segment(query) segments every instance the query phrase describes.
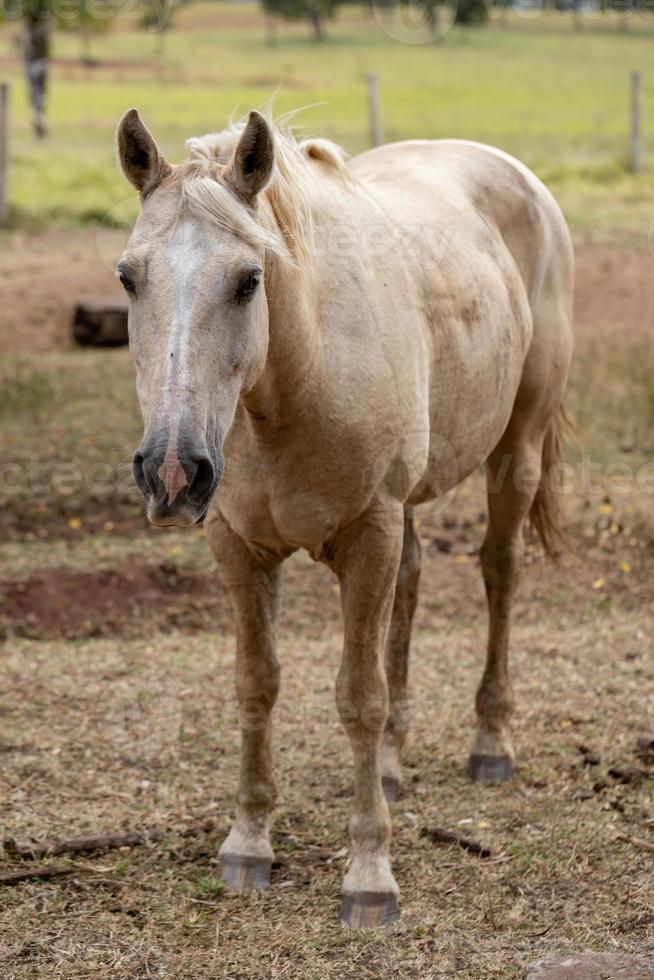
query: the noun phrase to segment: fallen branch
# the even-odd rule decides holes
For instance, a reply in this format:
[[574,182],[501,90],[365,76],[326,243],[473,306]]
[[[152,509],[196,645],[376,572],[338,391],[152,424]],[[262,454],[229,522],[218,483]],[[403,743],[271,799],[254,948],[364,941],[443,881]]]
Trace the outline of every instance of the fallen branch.
[[60,840],[45,841],[40,843],[19,843],[11,838],[5,839],[3,843],[5,851],[9,856],[31,859],[68,853],[86,853],[118,848],[139,846],[149,842],[161,840],[164,836],[164,831],[159,829],[153,829],[143,832],[130,831],[92,835]]
[[560,918],[553,920],[546,928],[538,932],[534,933],[529,933],[525,934],[527,938],[533,939],[534,938],[540,938],[544,936],[551,931],[552,928],[559,922],[560,922]]
[[420,835],[427,838],[433,843],[440,844],[456,844],[464,850],[470,853],[474,854],[483,859],[491,858],[492,854],[491,850],[477,842],[460,835],[441,828],[423,828]]
[[635,847],[650,853],[654,853],[654,843],[645,840],[640,838],[634,837],[624,834],[616,834],[616,840],[632,844]]
[[77,869],[71,866],[65,865],[45,865],[39,868],[35,868],[28,870],[15,872],[0,876],[0,886],[10,887],[25,881],[32,880],[47,879],[64,876],[72,873]]

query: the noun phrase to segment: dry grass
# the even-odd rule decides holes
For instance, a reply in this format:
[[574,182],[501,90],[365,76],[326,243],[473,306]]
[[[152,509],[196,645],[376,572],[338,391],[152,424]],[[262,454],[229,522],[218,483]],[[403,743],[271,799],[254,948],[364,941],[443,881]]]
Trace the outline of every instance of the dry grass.
[[[332,705],[332,686],[339,655],[337,594],[330,573],[302,558],[292,561],[280,643],[286,686],[276,713],[277,771],[280,795],[275,837],[279,862],[269,894],[244,899],[225,893],[217,879],[216,854],[232,811],[237,768],[237,729],[231,683],[230,631],[148,632],[137,640],[9,641],[4,651],[0,803],[4,830],[21,839],[156,825],[170,830],[164,844],[79,860],[72,878],[27,884],[0,892],[0,965],[6,978],[264,977],[321,978],[397,976],[487,978],[520,977],[525,964],[543,953],[586,948],[646,951],[654,938],[651,855],[616,839],[619,833],[652,839],[652,767],[635,753],[636,741],[654,722],[645,692],[652,687],[650,587],[621,579],[613,552],[596,542],[590,565],[571,559],[556,577],[538,559],[532,563],[517,611],[514,661],[519,710],[515,728],[520,757],[519,780],[510,788],[486,789],[471,785],[462,773],[473,721],[472,705],[483,645],[483,597],[476,561],[468,553],[481,531],[433,514],[424,521],[425,575],[413,653],[414,728],[407,756],[407,793],[394,810],[394,865],[404,898],[400,924],[380,934],[351,932],[337,923],[339,889],[346,858],[346,822],[351,790],[347,746]],[[419,833],[430,825],[460,830],[493,848],[489,862],[427,841]],[[457,507],[457,516],[477,509],[474,486]],[[592,582],[601,571],[607,583],[599,595]],[[453,554],[439,551],[449,532]]]

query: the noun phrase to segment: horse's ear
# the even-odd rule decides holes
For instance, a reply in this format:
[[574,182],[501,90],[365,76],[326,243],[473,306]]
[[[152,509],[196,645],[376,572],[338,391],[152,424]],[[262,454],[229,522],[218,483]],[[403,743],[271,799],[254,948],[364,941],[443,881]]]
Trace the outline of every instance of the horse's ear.
[[225,179],[239,195],[249,203],[253,203],[257,195],[267,184],[272,174],[274,159],[274,142],[270,125],[259,112],[251,111],[246,125],[225,175]]
[[153,138],[141,119],[136,109],[130,109],[125,114],[118,125],[117,135],[118,155],[123,172],[130,183],[144,196],[151,192],[167,176],[172,172],[172,168],[160,153]]

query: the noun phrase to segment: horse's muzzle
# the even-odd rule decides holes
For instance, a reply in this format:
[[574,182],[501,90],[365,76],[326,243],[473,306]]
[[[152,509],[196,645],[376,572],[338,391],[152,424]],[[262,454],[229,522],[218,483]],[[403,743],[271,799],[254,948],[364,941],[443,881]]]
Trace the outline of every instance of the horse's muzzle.
[[201,522],[204,518],[221,478],[224,464],[221,456],[217,455],[212,459],[205,447],[188,446],[163,450],[160,442],[151,448],[144,441],[133,458],[133,472],[135,481],[146,499],[148,520],[156,526],[191,526]]

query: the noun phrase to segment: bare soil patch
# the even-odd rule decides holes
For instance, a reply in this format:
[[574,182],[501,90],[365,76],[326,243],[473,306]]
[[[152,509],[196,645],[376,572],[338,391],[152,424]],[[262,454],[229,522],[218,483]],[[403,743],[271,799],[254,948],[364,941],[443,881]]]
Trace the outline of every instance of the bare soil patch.
[[114,296],[121,298],[123,294],[110,263],[111,256],[119,257],[125,238],[125,232],[110,230],[80,229],[37,234],[17,233],[3,233],[0,254],[0,276],[3,282],[3,306],[0,321],[0,349],[9,353],[42,352],[69,347],[72,342],[71,323],[76,302]]
[[63,637],[68,639],[108,635],[119,636],[142,636],[146,631],[178,629],[206,629],[227,621],[227,602],[215,577],[171,570],[165,564],[153,565],[141,560],[132,560],[112,571],[73,572],[65,567],[46,571],[21,582],[0,582],[0,633],[37,638]]
[[627,246],[577,244],[575,250],[576,266],[575,325],[580,334],[599,330],[608,323],[619,336],[650,335],[654,317],[654,255],[649,249]]
[[[152,631],[181,629],[188,632],[231,627],[229,604],[219,581],[208,546],[202,572],[184,566],[184,561],[150,556],[156,533],[146,528],[142,516],[123,526],[113,526],[111,540],[142,540],[139,556],[132,554],[106,570],[74,570],[64,565],[37,571],[17,580],[0,578],[0,634],[35,638],[134,637],[150,635]],[[566,604],[577,605],[579,618],[585,619],[588,602],[591,618],[596,605],[618,601],[623,609],[635,610],[654,599],[654,535],[641,527],[636,535],[627,515],[630,504],[606,504],[603,497],[599,505],[581,507],[569,529],[569,551],[562,552],[561,563],[556,567],[543,560],[537,541],[530,542],[526,561],[528,570],[520,592],[524,615],[540,615],[539,604],[551,588],[553,574]],[[424,555],[422,590],[428,604],[422,624],[429,629],[431,609],[455,623],[478,614],[484,603],[477,555],[486,527],[481,479],[477,479],[466,493],[444,514],[424,507],[418,522]],[[340,610],[335,578],[328,578],[329,588],[316,592],[296,559],[287,566],[287,607],[303,618],[332,616],[336,624]],[[72,549],[80,533],[67,528],[64,539]],[[92,526],[86,526],[85,535],[93,534]]]

